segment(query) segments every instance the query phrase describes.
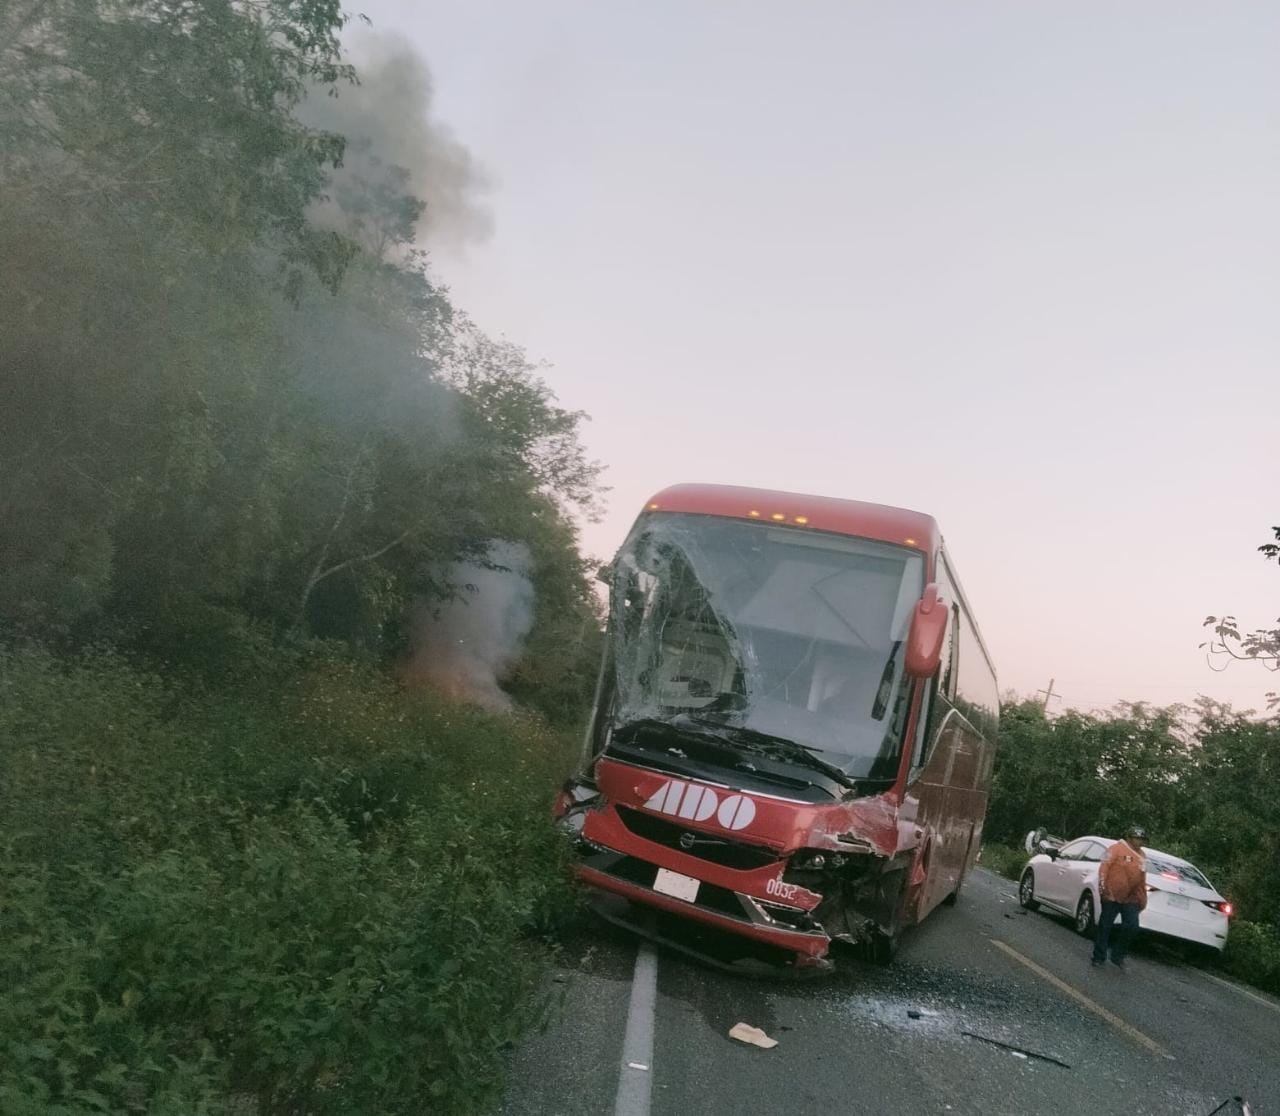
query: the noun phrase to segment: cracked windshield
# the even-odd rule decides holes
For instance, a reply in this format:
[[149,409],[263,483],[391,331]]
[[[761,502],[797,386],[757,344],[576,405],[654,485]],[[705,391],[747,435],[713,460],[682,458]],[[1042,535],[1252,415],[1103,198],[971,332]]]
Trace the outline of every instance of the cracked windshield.
[[895,766],[909,686],[903,683],[903,648],[913,605],[923,586],[923,563],[918,553],[875,541],[692,515],[668,514],[644,518],[619,553],[613,583],[616,629],[613,633],[617,692],[615,726],[651,721],[735,728],[797,742],[849,777],[890,777]]

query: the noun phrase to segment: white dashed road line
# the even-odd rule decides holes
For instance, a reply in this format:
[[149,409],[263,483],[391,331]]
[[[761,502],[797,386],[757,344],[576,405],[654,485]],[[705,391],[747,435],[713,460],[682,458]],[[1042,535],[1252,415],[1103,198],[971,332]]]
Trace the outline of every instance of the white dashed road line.
[[637,953],[621,1059],[619,1083],[613,1116],[648,1116],[651,1102],[654,1023],[656,1003],[657,957],[653,945],[641,941]]
[[989,939],[994,946],[1035,973],[1040,977],[1152,1053],[1167,1059],[1173,1058],[1162,1046],[1130,1024],[1097,1003],[1078,989],[1061,979],[1002,941],[995,939]]

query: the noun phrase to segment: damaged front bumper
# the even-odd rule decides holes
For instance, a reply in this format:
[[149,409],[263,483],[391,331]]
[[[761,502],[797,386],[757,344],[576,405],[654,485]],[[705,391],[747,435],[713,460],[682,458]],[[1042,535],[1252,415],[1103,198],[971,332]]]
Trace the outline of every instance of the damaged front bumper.
[[[882,931],[897,897],[877,902],[886,861],[878,856],[834,856],[841,870],[815,871],[796,853],[705,834],[628,807],[595,803],[578,819],[566,816],[566,829],[573,833],[578,853],[577,875],[584,884],[597,891],[780,951],[799,967],[823,967],[832,942],[869,943]],[[608,915],[654,937],[640,919],[625,919]],[[688,885],[683,894],[670,894],[673,874]]]
[[696,899],[689,901],[658,892],[652,887],[658,866],[613,850],[600,848],[591,852],[577,867],[578,877],[587,885],[622,897],[626,899],[813,960],[824,958],[832,940],[806,911],[775,904],[768,904],[747,894],[701,881]]

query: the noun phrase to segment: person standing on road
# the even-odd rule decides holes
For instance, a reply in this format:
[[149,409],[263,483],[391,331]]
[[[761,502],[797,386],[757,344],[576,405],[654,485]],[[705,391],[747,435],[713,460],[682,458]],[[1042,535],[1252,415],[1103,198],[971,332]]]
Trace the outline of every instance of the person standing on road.
[[[1146,831],[1133,825],[1127,832],[1125,838],[1111,845],[1099,868],[1099,890],[1101,898],[1101,912],[1098,920],[1092,957],[1092,966],[1102,966],[1109,956],[1112,963],[1123,970],[1127,950],[1138,930],[1140,913],[1147,904],[1146,870],[1143,850],[1147,842]],[[1112,941],[1112,929],[1118,916],[1122,927]]]

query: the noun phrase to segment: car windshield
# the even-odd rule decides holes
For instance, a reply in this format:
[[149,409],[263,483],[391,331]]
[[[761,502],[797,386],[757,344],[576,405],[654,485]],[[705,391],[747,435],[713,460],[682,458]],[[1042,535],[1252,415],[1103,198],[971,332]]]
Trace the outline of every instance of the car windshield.
[[908,686],[904,684],[904,642],[913,607],[923,589],[923,556],[916,551],[871,540],[708,516],[669,513],[644,516],[620,551],[613,575],[612,632],[616,693],[613,721],[617,726],[641,720],[695,720],[793,741],[851,777],[892,778],[897,768]]
[[1148,854],[1145,859],[1147,874],[1156,874],[1212,890],[1212,886],[1204,875],[1196,868],[1189,864],[1181,864]]

